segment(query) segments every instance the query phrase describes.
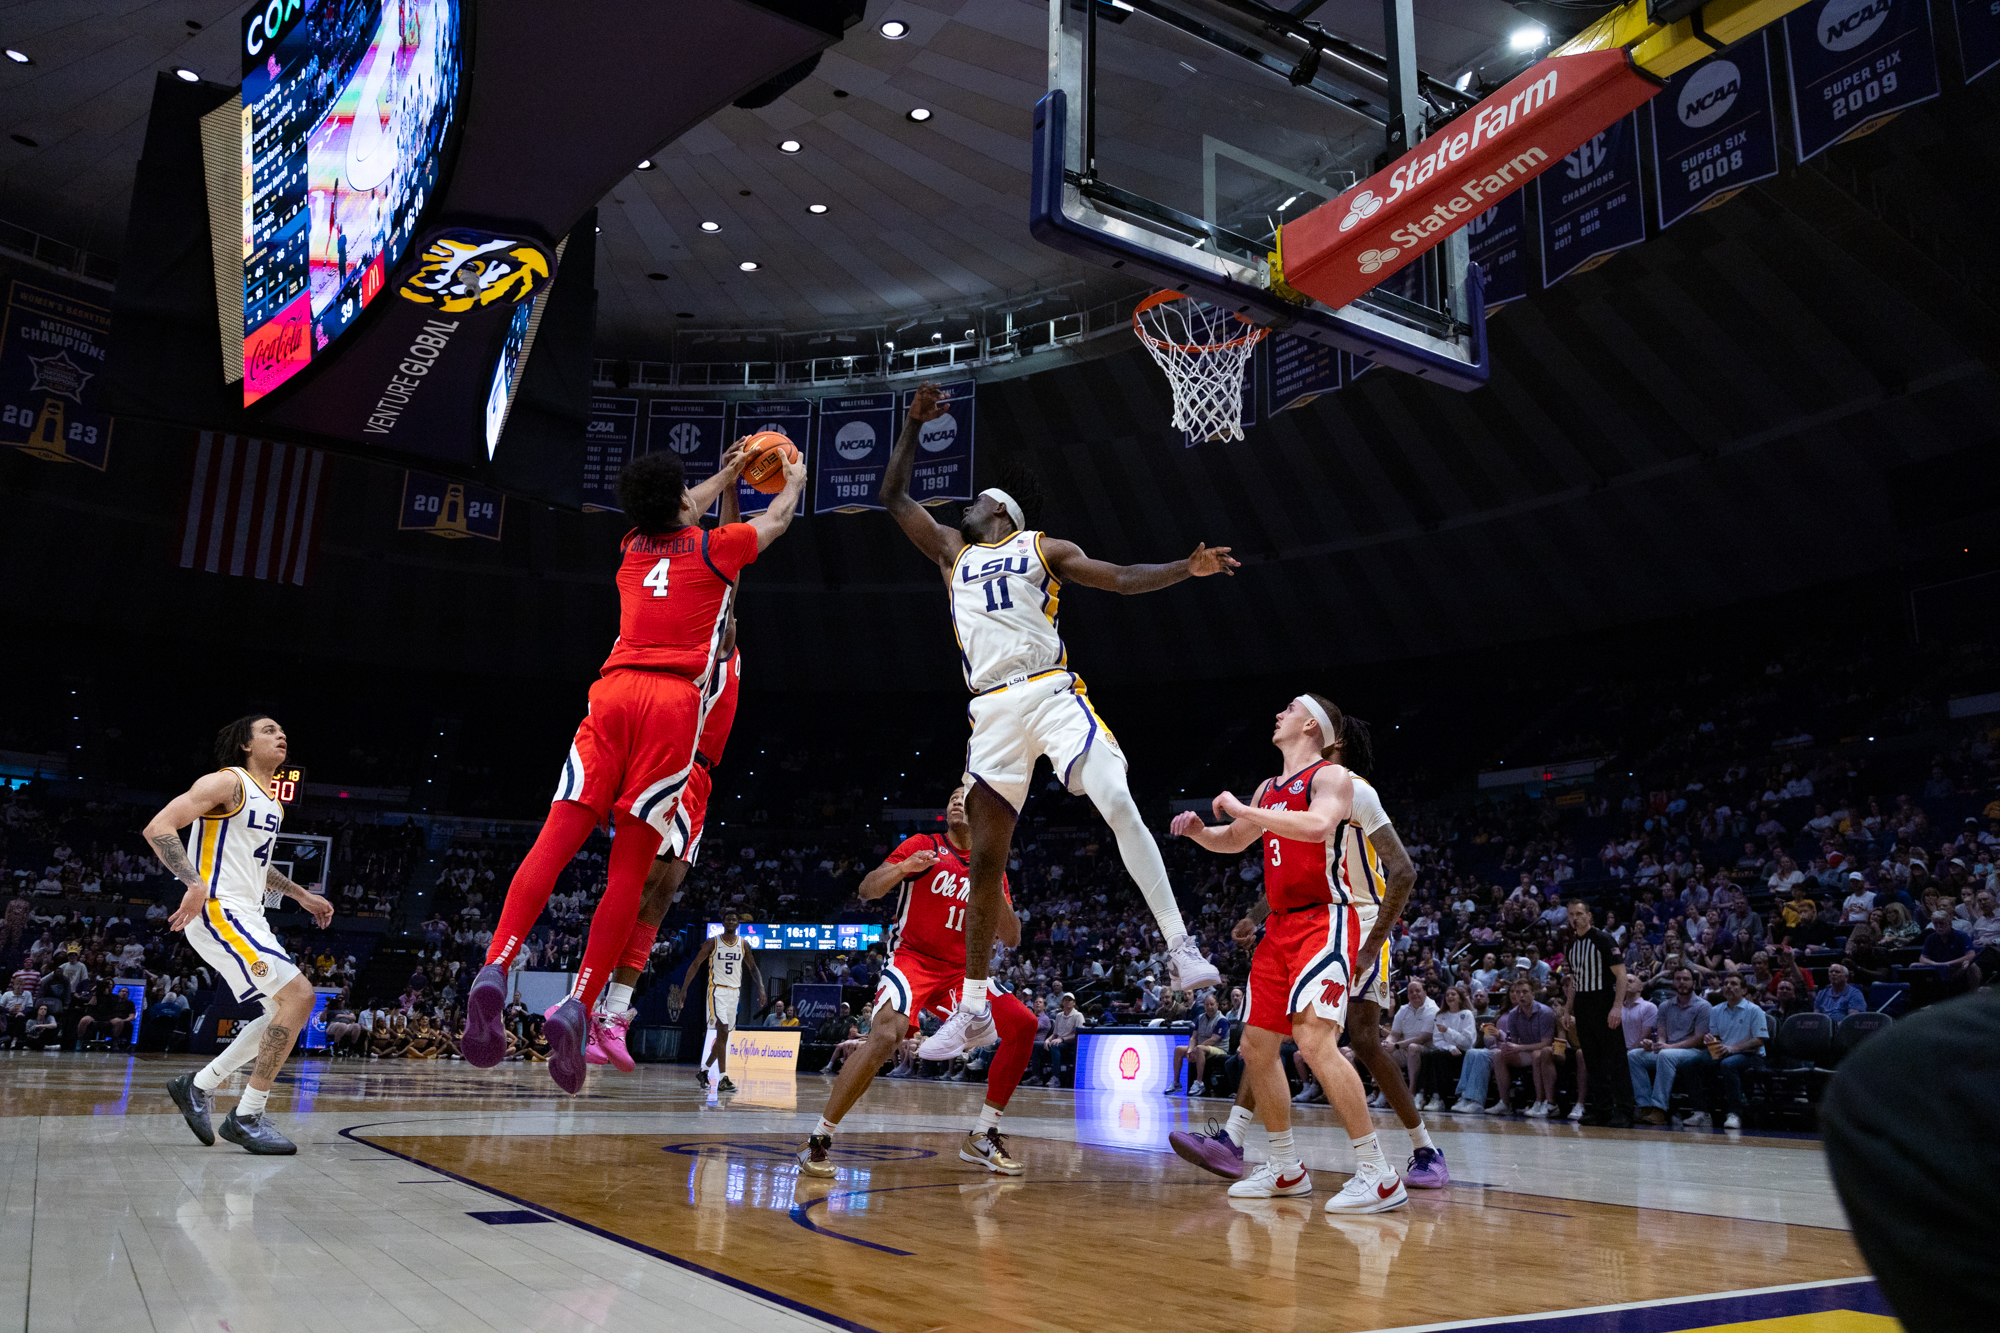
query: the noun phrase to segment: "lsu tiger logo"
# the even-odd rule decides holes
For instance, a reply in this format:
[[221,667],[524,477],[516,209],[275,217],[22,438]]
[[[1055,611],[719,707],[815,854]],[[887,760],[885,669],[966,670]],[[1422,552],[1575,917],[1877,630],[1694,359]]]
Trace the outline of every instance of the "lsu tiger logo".
[[519,304],[531,298],[549,277],[553,266],[549,253],[533,240],[462,229],[440,233],[425,247],[416,269],[403,278],[398,291],[408,301],[435,307],[442,313],[460,313],[496,303]]
[[269,965],[263,960],[259,959],[252,962],[250,970],[254,977],[261,980],[268,976],[270,971]]

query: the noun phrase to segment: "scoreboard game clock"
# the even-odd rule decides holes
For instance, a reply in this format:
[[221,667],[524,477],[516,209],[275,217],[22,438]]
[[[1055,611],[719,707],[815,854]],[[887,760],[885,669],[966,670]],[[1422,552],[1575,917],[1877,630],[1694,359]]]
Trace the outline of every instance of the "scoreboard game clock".
[[275,770],[272,779],[272,793],[283,805],[292,805],[302,798],[304,784],[306,780],[306,770],[298,766],[287,766]]

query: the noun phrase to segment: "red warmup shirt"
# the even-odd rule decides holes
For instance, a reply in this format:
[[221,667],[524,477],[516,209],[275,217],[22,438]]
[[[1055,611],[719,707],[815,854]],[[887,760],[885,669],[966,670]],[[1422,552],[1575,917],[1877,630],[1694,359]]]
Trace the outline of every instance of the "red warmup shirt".
[[721,666],[718,689],[713,700],[708,704],[697,747],[697,756],[711,769],[719,763],[736,713],[742,654],[739,647]]
[[621,541],[624,557],[616,578],[621,606],[620,635],[602,669],[605,674],[620,669],[658,670],[701,682],[716,662],[727,619],[729,598],[740,571],[758,557],[755,529],[740,522],[706,530],[694,527],[651,536],[632,531]]
[[[919,851],[935,851],[939,857],[930,870],[902,882],[896,920],[884,940],[890,955],[906,949],[947,966],[962,967],[965,962],[964,926],[970,894],[970,870],[968,858],[943,835],[919,834],[906,839],[887,856],[885,864],[900,864]],[[1004,900],[1012,903],[1004,873],[1001,886]]]
[[[1336,902],[1329,850],[1340,845],[1339,838],[1346,823],[1327,842],[1309,842],[1283,837],[1266,831],[1263,836],[1265,860],[1265,893],[1272,912]],[[1260,808],[1304,811],[1310,808],[1312,783],[1318,772],[1329,764],[1320,760],[1299,773],[1271,783],[1256,803]],[[1347,901],[1344,890],[1338,900]]]

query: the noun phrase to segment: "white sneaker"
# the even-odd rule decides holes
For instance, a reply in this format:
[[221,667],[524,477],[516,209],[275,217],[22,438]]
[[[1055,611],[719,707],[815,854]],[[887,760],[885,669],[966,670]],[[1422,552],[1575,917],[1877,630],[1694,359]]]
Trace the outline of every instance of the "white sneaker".
[[1580,1102],[1573,1105],[1572,1109],[1567,1118],[1571,1121],[1581,1121],[1585,1113],[1585,1105]]
[[1436,1094],[1431,1094],[1424,1099],[1420,1106],[1421,1110],[1433,1112],[1441,1112],[1446,1108],[1443,1098]]
[[1309,1172],[1300,1164],[1288,1167],[1286,1175],[1281,1178],[1276,1172],[1272,1163],[1267,1161],[1257,1167],[1254,1172],[1231,1185],[1228,1190],[1228,1196],[1239,1198],[1264,1198],[1287,1197],[1310,1194],[1313,1188]]
[[917,1053],[921,1059],[940,1061],[952,1059],[967,1050],[981,1047],[996,1041],[997,1031],[992,1018],[990,1004],[986,1009],[974,1012],[961,1003],[941,1027],[920,1045]]
[[1537,1100],[1523,1113],[1526,1118],[1549,1118],[1553,1109],[1549,1104]]
[[1302,1090],[1291,1099],[1296,1104],[1304,1104],[1312,1101],[1317,1088],[1312,1084],[1308,1083]]
[[1469,1098],[1461,1098],[1450,1108],[1453,1114],[1480,1114],[1484,1113],[1484,1107],[1479,1103]]
[[1202,955],[1191,935],[1184,934],[1170,942],[1167,961],[1173,989],[1191,991],[1221,985],[1220,971]]
[[1500,1101],[1480,1109],[1484,1115],[1500,1116],[1512,1115],[1512,1110],[1505,1101]]
[[1326,1203],[1325,1212],[1354,1214],[1382,1212],[1407,1204],[1407,1195],[1402,1179],[1392,1170],[1386,1171],[1365,1163],[1339,1192]]
[[1699,1111],[1688,1116],[1681,1122],[1684,1127],[1693,1128],[1706,1128],[1711,1126],[1712,1120],[1708,1112]]
[[1724,1130],[1740,1130],[1742,1126],[1740,1118],[1736,1113],[1731,1113],[1727,1115],[1723,1125]]
[[1386,1095],[1378,1091],[1370,1095],[1367,1104],[1371,1109],[1384,1109],[1387,1105]]

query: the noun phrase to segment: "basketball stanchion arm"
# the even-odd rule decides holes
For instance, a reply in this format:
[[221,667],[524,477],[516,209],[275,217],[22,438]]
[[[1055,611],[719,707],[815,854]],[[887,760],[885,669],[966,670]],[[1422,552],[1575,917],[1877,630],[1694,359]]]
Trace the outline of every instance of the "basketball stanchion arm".
[[1632,0],[1603,16],[1551,52],[1551,56],[1622,47],[1630,51],[1634,65],[1662,80],[1771,24],[1802,5],[1805,0],[1711,0],[1683,19],[1662,25],[1649,18],[1647,0]]

